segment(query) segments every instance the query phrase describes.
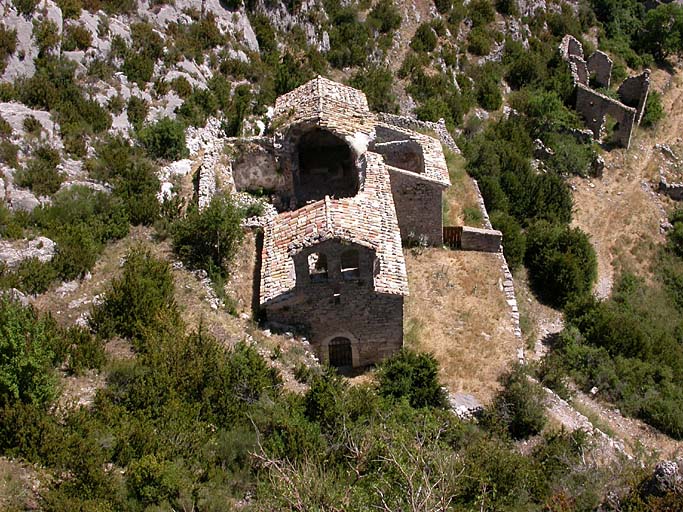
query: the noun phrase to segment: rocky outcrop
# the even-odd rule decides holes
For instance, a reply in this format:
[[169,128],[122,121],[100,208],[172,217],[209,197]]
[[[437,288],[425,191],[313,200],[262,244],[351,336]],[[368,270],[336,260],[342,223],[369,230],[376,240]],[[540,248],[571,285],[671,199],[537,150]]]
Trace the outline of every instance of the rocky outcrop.
[[40,237],[29,241],[0,241],[0,260],[7,268],[13,268],[19,265],[24,259],[35,258],[42,262],[47,262],[52,260],[55,254],[56,244],[48,238],[44,237]]

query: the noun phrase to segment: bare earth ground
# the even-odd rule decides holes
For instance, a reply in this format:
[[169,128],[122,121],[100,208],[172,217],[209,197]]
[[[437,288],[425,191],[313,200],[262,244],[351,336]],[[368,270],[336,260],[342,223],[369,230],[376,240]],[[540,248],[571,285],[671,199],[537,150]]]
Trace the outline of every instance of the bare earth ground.
[[441,379],[451,392],[463,392],[472,394],[483,402],[488,402],[499,388],[497,378],[516,357],[518,342],[514,336],[509,309],[501,289],[500,258],[495,254],[455,251],[437,248],[427,248],[420,255],[410,250],[405,251],[410,290],[410,296],[406,298],[405,315],[405,343],[408,347],[433,353],[441,365]]
[[0,510],[8,512],[28,510],[35,510],[38,506],[40,489],[45,486],[47,476],[31,465],[15,460],[11,460],[4,457],[0,457]]

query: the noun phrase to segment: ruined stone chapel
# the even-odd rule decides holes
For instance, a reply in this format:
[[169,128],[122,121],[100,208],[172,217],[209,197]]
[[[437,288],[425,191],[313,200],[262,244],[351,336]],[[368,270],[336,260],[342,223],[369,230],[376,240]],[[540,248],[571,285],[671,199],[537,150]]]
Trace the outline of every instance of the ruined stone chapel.
[[273,136],[250,138],[230,164],[230,179],[236,192],[267,188],[277,210],[262,225],[263,231],[258,298],[259,308],[270,324],[296,327],[306,334],[321,360],[337,367],[360,367],[376,363],[399,350],[403,344],[403,306],[409,287],[401,241],[418,240],[431,245],[443,244],[442,194],[450,184],[447,165],[440,142],[429,136],[379,120],[369,109],[365,95],[360,91],[320,76],[277,99],[271,125]]

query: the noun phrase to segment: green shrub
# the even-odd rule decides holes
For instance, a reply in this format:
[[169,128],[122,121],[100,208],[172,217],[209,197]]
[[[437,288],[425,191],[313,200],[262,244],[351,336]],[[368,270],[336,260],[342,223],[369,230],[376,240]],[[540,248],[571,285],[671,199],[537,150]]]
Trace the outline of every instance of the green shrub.
[[28,187],[37,195],[52,195],[59,189],[65,177],[57,170],[57,166],[60,162],[60,157],[58,152],[48,146],[42,146],[37,149],[25,168],[18,171],[15,175],[15,182],[22,187]]
[[60,42],[60,36],[58,27],[54,22],[47,18],[41,21],[33,19],[33,35],[36,41],[36,44],[39,50],[39,56],[45,55],[55,49]]
[[185,99],[192,94],[192,86],[188,80],[183,76],[179,76],[170,82],[171,87],[181,98]]
[[92,45],[92,36],[89,30],[85,26],[79,25],[66,25],[65,32],[62,42],[62,47],[63,51],[86,50]]
[[484,423],[494,428],[503,427],[513,439],[524,439],[537,434],[541,432],[547,421],[543,402],[545,393],[537,384],[530,382],[522,367],[518,365],[500,379],[503,389],[486,412]]
[[227,275],[227,266],[235,255],[243,236],[241,225],[241,213],[234,204],[229,196],[215,195],[208,207],[200,212],[196,206],[190,207],[185,217],[177,221],[172,228],[172,235],[174,248],[184,262],[192,268],[201,268],[206,270],[210,273],[215,272],[220,275]]
[[527,246],[525,261],[530,273],[532,287],[540,298],[556,306],[564,306],[572,296],[590,294],[597,272],[597,262],[595,252],[588,238],[580,229],[554,225],[542,220],[531,226],[527,234]]
[[0,25],[0,72],[4,72],[6,65],[6,59],[12,55],[13,55],[16,50],[17,39],[16,30],[7,28],[3,25]]
[[428,407],[445,408],[447,404],[446,395],[438,380],[438,365],[435,358],[431,354],[417,353],[404,348],[397,354],[385,361],[378,369],[377,374],[380,395],[399,399],[404,397],[414,408]]
[[18,146],[6,140],[0,140],[0,162],[4,163],[9,166],[16,169],[18,166]]
[[517,0],[496,0],[495,6],[497,11],[502,14],[511,16],[515,16],[519,15],[519,10]]
[[15,277],[17,281],[15,287],[28,294],[34,295],[44,293],[54,281],[57,277],[57,273],[51,262],[42,262],[36,258],[29,258],[21,261],[14,272]]
[[142,88],[144,88],[146,83],[150,81],[153,75],[155,60],[149,56],[131,51],[127,54],[123,63],[122,70],[128,79],[129,80],[136,83]]
[[137,248],[128,253],[121,277],[113,279],[102,303],[92,309],[90,324],[94,331],[106,338],[115,334],[139,340],[143,337],[147,329],[158,327],[162,312],[174,309],[174,283],[168,264],[155,258],[147,251]]
[[418,28],[410,43],[410,47],[417,52],[430,52],[434,50],[438,41],[437,36],[432,27],[429,23],[422,23]]
[[490,0],[472,0],[468,6],[468,15],[472,21],[473,27],[477,27],[489,24],[495,20],[495,10]]
[[476,93],[477,101],[481,107],[489,111],[494,111],[499,109],[502,104],[502,97],[499,83],[492,79],[484,79],[477,84]]
[[330,49],[327,53],[327,58],[331,65],[337,68],[341,68],[364,65],[370,52],[371,41],[368,27],[358,21],[358,14],[354,7],[341,7],[331,15]]
[[171,160],[177,160],[188,155],[188,150],[185,144],[185,130],[184,125],[180,122],[166,117],[153,124],[146,126],[139,131],[139,140],[146,149],[149,155],[155,158]]
[[523,261],[526,249],[526,237],[519,223],[509,214],[499,211],[493,211],[490,217],[491,222],[494,228],[500,230],[503,234],[503,243],[504,254],[509,265],[512,271],[519,268]]
[[140,224],[151,225],[157,220],[159,213],[159,203],[157,196],[160,186],[155,165],[141,154],[141,150],[131,146],[129,142],[119,137],[115,137],[105,141],[97,147],[97,158],[89,160],[86,165],[92,177],[112,184],[114,189],[114,195],[122,200],[125,205],[130,222],[136,225]]
[[41,405],[49,404],[57,395],[56,379],[51,366],[54,355],[52,350],[53,338],[52,328],[38,318],[31,306],[26,308],[15,302],[0,298],[0,402],[4,405],[18,401],[28,404]]
[[67,19],[78,19],[80,16],[82,8],[81,0],[57,0],[57,4],[61,10],[64,18]]
[[242,136],[243,121],[247,114],[251,101],[251,91],[248,85],[240,85],[235,90],[232,102],[225,115],[225,119],[221,125],[227,137]]
[[491,51],[493,40],[492,36],[489,30],[482,26],[477,26],[471,30],[468,36],[468,51],[475,55],[482,56],[488,55]]
[[29,115],[24,119],[22,124],[24,129],[26,132],[35,136],[39,136],[42,130],[42,125],[33,115]]
[[400,28],[402,21],[402,17],[393,0],[379,0],[370,11],[367,18],[370,26],[382,34],[386,34],[391,32]]
[[16,214],[8,209],[3,200],[0,203],[0,237],[8,239],[14,239],[23,238],[23,227]]
[[355,88],[362,90],[366,95],[370,109],[377,112],[385,112],[394,113],[398,112],[398,105],[397,98],[392,89],[394,78],[389,68],[375,67],[362,70],[360,70],[350,79],[350,85]]
[[145,99],[135,96],[131,96],[128,101],[127,106],[127,117],[133,127],[137,130],[141,129],[149,111],[149,104]]
[[12,0],[12,3],[19,13],[27,17],[32,15],[40,0]]
[[434,3],[436,8],[439,13],[443,15],[448,13],[451,9],[453,5],[453,0],[434,0]]
[[644,114],[641,123],[644,127],[650,128],[654,126],[666,116],[661,102],[661,94],[656,91],[651,91],[648,95]]

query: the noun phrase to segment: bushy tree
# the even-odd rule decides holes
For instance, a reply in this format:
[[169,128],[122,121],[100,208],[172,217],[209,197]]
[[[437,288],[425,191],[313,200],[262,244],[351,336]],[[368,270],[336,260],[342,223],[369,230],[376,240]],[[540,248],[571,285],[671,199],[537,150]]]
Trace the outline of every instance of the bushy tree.
[[383,34],[389,33],[400,28],[402,21],[402,17],[393,0],[379,0],[373,7],[368,15],[368,22],[371,27]]
[[513,439],[524,439],[540,433],[547,421],[544,404],[544,393],[538,384],[532,383],[524,371],[524,368],[518,365],[501,377],[502,390],[495,399],[493,403],[485,413],[485,423],[494,428],[503,427]]
[[41,406],[50,403],[57,395],[56,379],[52,367],[53,356],[52,345],[53,328],[39,320],[33,308],[25,308],[18,303],[2,298],[0,302],[0,404],[4,405],[18,401]]
[[[104,337],[109,337],[115,334],[130,338],[142,339],[147,329],[156,328],[164,312],[174,309],[174,283],[168,264],[153,257],[151,253],[140,248],[136,248],[128,253],[121,277],[113,280],[101,304],[93,308],[90,323],[94,330]],[[171,320],[171,316],[164,319]]]
[[656,59],[664,59],[670,55],[683,53],[683,7],[675,3],[660,4],[654,9],[649,10],[645,16],[642,33],[640,38],[645,50],[650,52]]
[[410,43],[410,47],[417,52],[432,52],[436,47],[437,41],[437,36],[432,27],[429,23],[422,23],[418,28]]
[[404,398],[415,408],[428,407],[444,408],[447,406],[446,395],[438,380],[438,365],[435,358],[431,354],[417,353],[407,349],[403,349],[399,353],[385,361],[378,369],[377,374],[380,395],[397,399]]
[[182,158],[188,154],[188,150],[185,143],[185,131],[184,126],[181,122],[165,117],[153,124],[144,127],[139,133],[139,137],[140,141],[150,155],[155,158],[160,158],[170,160],[176,160]]
[[59,152],[48,146],[39,146],[25,168],[16,173],[15,178],[16,183],[20,186],[30,188],[36,195],[43,196],[48,196],[54,194],[60,187],[65,178],[57,169],[57,165],[61,162]]
[[388,68],[376,67],[372,67],[364,70],[360,70],[351,78],[350,85],[363,91],[366,95],[370,109],[377,112],[385,112],[394,113],[398,112],[398,104],[396,96],[392,91],[393,77],[391,72]]
[[494,228],[500,230],[503,234],[503,247],[506,260],[513,271],[519,267],[523,262],[526,249],[526,237],[520,225],[515,218],[508,214],[497,210],[492,212],[490,218],[492,224]]
[[532,286],[539,297],[552,304],[561,307],[565,305],[572,296],[589,294],[597,274],[597,261],[595,252],[586,234],[577,228],[551,224],[541,220],[530,227],[527,234],[527,245],[525,262],[530,274]]
[[241,224],[242,214],[228,195],[215,195],[206,208],[201,211],[195,206],[191,207],[184,218],[178,220],[172,228],[172,235],[174,248],[186,264],[194,268],[201,268],[219,275],[225,275],[227,271],[227,266],[235,255],[243,236]]
[[661,102],[661,94],[656,91],[650,91],[647,100],[643,117],[641,121],[641,125],[647,128],[652,128],[666,116]]

